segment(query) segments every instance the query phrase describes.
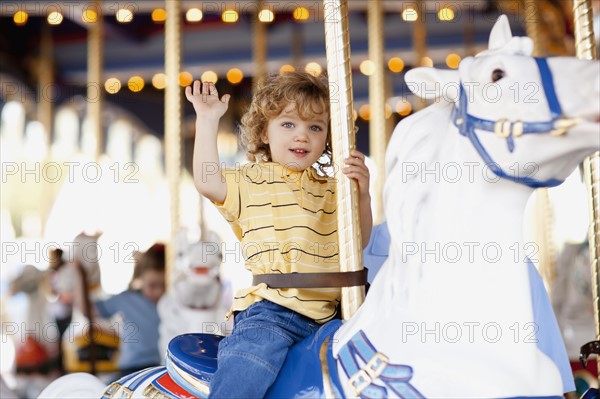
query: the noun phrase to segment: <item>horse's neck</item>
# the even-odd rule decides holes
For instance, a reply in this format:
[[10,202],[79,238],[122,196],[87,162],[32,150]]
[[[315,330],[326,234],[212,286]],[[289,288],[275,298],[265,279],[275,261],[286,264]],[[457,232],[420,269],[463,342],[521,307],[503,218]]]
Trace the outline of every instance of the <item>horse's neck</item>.
[[[423,210],[424,225],[428,226],[426,240],[437,242],[477,242],[483,245],[487,243],[498,243],[502,246],[522,242],[523,211],[532,190],[527,187],[496,178],[480,158],[466,138],[453,131],[448,134],[448,141],[457,143],[455,152],[445,152],[444,159],[440,160],[441,178],[433,187],[429,204]],[[458,170],[460,174],[458,180],[454,175],[454,170]],[[457,129],[452,125],[452,131]],[[447,168],[444,174],[444,164]]]

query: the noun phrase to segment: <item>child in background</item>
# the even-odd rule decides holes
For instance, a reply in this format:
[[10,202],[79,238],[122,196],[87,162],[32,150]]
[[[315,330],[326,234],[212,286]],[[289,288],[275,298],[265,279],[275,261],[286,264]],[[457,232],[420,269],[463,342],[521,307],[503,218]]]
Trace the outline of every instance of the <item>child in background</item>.
[[119,334],[121,339],[119,365],[121,376],[127,375],[148,367],[161,365],[161,355],[158,349],[159,331],[159,318],[156,304],[165,291],[165,248],[163,244],[155,244],[140,256],[138,263],[136,261],[134,276],[138,279],[140,290],[129,289],[108,299],[94,303],[99,317],[110,318],[117,314],[121,315],[122,321],[119,326]]
[[[332,165],[329,126],[329,88],[326,80],[306,73],[291,72],[270,78],[257,91],[248,111],[242,118],[242,137],[251,163],[232,170],[221,169],[216,143],[219,120],[227,110],[230,96],[225,94],[220,100],[214,84],[196,82],[186,89],[186,97],[193,105],[197,115],[194,155],[194,182],[200,193],[215,203],[240,240],[247,268],[254,276],[253,286],[236,293],[231,312],[235,314],[233,334],[220,342],[218,353],[218,368],[211,381],[210,398],[262,398],[274,381],[285,359],[289,347],[316,331],[322,324],[336,317],[340,296],[340,286],[314,285],[309,288],[280,288],[268,282],[270,277],[284,274],[292,279],[306,273],[326,273],[339,272],[335,179],[326,175],[325,168]],[[364,155],[357,151],[352,151],[341,172],[357,181],[360,195],[360,209],[363,246],[367,244],[372,224],[369,190],[369,172],[364,162]]]

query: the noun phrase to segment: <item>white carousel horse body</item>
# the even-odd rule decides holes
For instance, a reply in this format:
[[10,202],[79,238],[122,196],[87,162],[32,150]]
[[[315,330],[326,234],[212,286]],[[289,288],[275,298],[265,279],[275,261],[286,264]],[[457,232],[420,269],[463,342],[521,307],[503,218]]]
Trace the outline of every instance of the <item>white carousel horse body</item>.
[[[555,366],[536,346],[526,260],[529,250],[522,237],[523,211],[532,188],[496,177],[466,137],[461,136],[451,120],[455,102],[442,100],[402,122],[396,129],[388,148],[386,163],[385,209],[391,236],[390,257],[377,276],[364,303],[354,318],[337,332],[333,351],[335,356],[359,330],[363,331],[378,351],[386,355],[390,363],[411,366],[414,374],[409,383],[425,397],[494,397],[562,395],[561,378]],[[494,121],[504,118],[526,121],[551,120],[535,61],[530,57],[531,45],[527,38],[511,39],[507,21],[501,21],[495,27],[490,40],[490,50],[478,57],[463,60],[458,72],[417,69],[406,74],[409,85],[418,94],[434,92],[432,84],[439,83],[437,91],[458,89],[458,78],[474,87],[467,106],[471,115]],[[599,149],[599,65],[563,58],[548,60],[563,114],[584,119],[561,138],[546,134],[531,134],[516,138],[514,152],[508,152],[506,141],[489,132],[478,132],[479,139],[491,156],[505,171],[545,181],[551,179],[564,180],[584,157]],[[502,95],[494,102],[484,100],[484,90],[496,68],[504,70],[506,77],[489,90],[488,98],[494,90]],[[344,370],[338,366],[343,386],[348,386]],[[517,87],[521,90],[520,97],[514,97]]]
[[[332,341],[340,383],[346,397],[369,396],[365,388],[377,393],[371,397],[395,397],[494,398],[524,396],[562,396],[561,376],[553,362],[538,349],[536,343],[526,261],[527,251],[522,238],[522,213],[532,188],[496,177],[468,139],[453,125],[452,112],[456,104],[451,100],[437,103],[407,119],[398,126],[390,143],[386,161],[385,211],[392,239],[390,257],[376,277],[365,302],[354,317],[337,331]],[[548,59],[564,116],[581,118],[563,138],[544,133],[514,137],[514,149],[510,153],[506,138],[501,139],[488,132],[475,131],[481,143],[505,173],[528,177],[549,184],[565,178],[586,155],[599,149],[598,118],[599,106],[598,64],[565,59]],[[503,118],[526,121],[546,121],[550,118],[536,63],[531,57],[531,41],[525,38],[512,38],[507,20],[503,18],[496,24],[490,39],[490,50],[475,59],[464,59],[458,72],[418,69],[407,74],[407,81],[422,95],[425,83],[453,84],[456,95],[460,76],[464,83],[480,83],[469,92],[468,113],[477,117],[493,121]],[[359,357],[366,345],[358,341],[352,356],[360,372],[346,376],[349,343],[360,331],[371,343],[373,356]],[[492,89],[501,87],[502,96],[495,102],[481,100],[496,69],[505,70],[505,76]],[[133,392],[133,397],[143,397],[145,383]],[[538,93],[532,93],[527,83],[537,84]],[[515,99],[516,88],[523,90]]]
[[71,399],[101,398],[105,388],[105,384],[99,379],[91,374],[81,373],[72,373],[64,376],[52,383],[41,392],[39,396],[40,399],[52,398]]
[[[46,295],[42,288],[47,277],[47,273],[31,265],[25,265],[20,275],[10,282],[10,291],[14,294],[22,292],[27,296],[27,311],[19,330],[26,331],[36,332],[34,337],[40,344],[44,346],[50,356],[56,356],[58,348],[57,343],[57,327],[55,322],[51,316]],[[41,333],[45,328],[49,332],[45,334]]]

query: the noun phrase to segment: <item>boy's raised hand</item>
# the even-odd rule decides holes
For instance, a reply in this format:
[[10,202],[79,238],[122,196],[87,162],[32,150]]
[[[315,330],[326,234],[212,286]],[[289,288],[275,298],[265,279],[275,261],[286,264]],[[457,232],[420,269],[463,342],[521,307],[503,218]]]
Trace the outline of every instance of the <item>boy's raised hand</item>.
[[231,97],[229,94],[226,94],[220,99],[214,83],[208,82],[203,84],[199,81],[194,81],[192,85],[185,88],[186,99],[192,103],[198,117],[209,117],[218,119],[222,117],[227,110],[229,101]]

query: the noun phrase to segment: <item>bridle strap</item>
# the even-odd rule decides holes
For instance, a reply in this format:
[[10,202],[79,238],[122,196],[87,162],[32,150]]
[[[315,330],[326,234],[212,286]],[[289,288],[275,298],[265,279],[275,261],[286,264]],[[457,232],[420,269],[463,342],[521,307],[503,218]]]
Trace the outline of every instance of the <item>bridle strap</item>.
[[554,87],[553,76],[548,66],[547,59],[545,58],[535,58],[541,76],[541,80],[549,107],[551,113],[552,121],[554,122],[562,116],[562,110],[560,104],[556,95],[556,92]]
[[535,58],[540,73],[541,79],[551,115],[552,120],[544,122],[527,122],[503,120],[499,121],[494,121],[483,119],[470,115],[467,110],[469,100],[465,92],[464,86],[461,81],[459,103],[453,112],[453,122],[458,129],[461,135],[468,137],[470,141],[483,160],[493,173],[499,177],[534,188],[545,187],[555,187],[563,182],[556,179],[540,180],[526,176],[515,176],[507,173],[494,161],[480,141],[475,131],[475,129],[488,132],[499,133],[506,138],[509,151],[513,152],[515,147],[514,136],[520,136],[524,134],[548,134],[556,130],[556,122],[562,118],[562,110],[558,101],[554,87],[553,77],[546,58]]

